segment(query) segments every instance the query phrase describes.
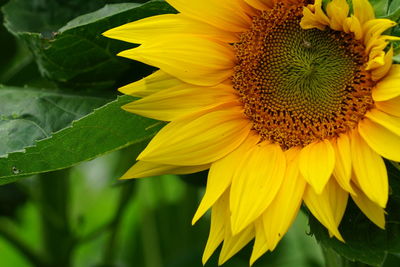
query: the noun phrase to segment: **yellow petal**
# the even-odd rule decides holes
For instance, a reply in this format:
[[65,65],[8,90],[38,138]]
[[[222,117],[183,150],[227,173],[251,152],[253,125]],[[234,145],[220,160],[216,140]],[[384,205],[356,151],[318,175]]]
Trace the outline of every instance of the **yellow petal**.
[[208,169],[211,165],[189,166],[181,166],[165,165],[161,165],[153,163],[147,162],[139,161],[129,169],[121,178],[122,179],[141,178],[145,177],[156,176],[166,174],[186,174],[198,172]]
[[341,31],[343,30],[343,26],[344,22],[348,15],[349,11],[349,6],[346,0],[333,0],[327,4],[327,9],[326,7],[328,17],[330,18],[330,28],[334,30]]
[[243,155],[258,143],[259,139],[258,134],[251,132],[246,140],[236,149],[223,158],[213,163],[212,164],[209,173],[207,181],[206,191],[204,196],[196,212],[192,221],[192,224],[195,224],[199,218],[203,216],[208,209],[213,205],[222,194],[231,185],[232,178],[241,159]]
[[241,32],[245,31],[250,27],[251,21],[250,17],[246,14],[241,2],[244,0],[232,0],[228,3],[224,1],[206,0],[198,1],[200,0],[167,0],[168,3],[184,15],[209,24],[222,29],[233,32]]
[[166,121],[171,121],[194,112],[222,104],[232,102],[238,99],[236,92],[231,85],[222,84],[212,87],[202,87],[191,85],[182,85],[160,91],[142,99],[130,103],[121,107],[126,111],[154,119]]
[[313,5],[309,5],[303,9],[303,16],[301,20],[300,25],[303,29],[308,29],[317,28],[321,30],[324,30],[326,25],[330,25],[330,21],[328,17],[327,17],[322,9],[322,0],[316,0],[314,4]]
[[170,165],[188,166],[197,165],[202,165],[211,163],[223,157],[238,147],[246,138],[250,132],[251,124],[243,113],[241,107],[223,105],[216,108],[200,112],[177,120],[170,123],[161,130],[152,140],[144,151],[139,155],[138,160]]
[[154,40],[147,42],[136,48],[124,51],[118,54],[120,56],[140,61],[149,65],[157,67],[169,74],[185,82],[202,86],[214,86],[229,78],[232,74],[233,69],[235,62],[235,57],[233,47],[227,44],[213,40],[194,36],[181,36],[169,35],[168,38],[162,38],[154,37]]
[[383,111],[394,116],[400,117],[400,96],[386,101],[379,101],[375,102],[375,104],[378,109]]
[[374,100],[377,101],[383,101],[391,99],[400,96],[400,65],[394,64],[391,68],[389,72],[386,76],[385,78],[378,82],[374,89],[372,91],[372,95]]
[[352,0],[353,4],[353,6],[354,16],[357,17],[361,24],[362,25],[369,20],[371,20],[375,18],[375,15],[374,10],[372,6],[369,2],[368,0]]
[[332,174],[335,164],[335,155],[333,147],[330,141],[326,140],[321,141],[310,144],[302,149],[300,153],[299,164],[300,171],[303,176],[308,183],[314,188],[317,193],[321,193]]
[[387,75],[392,67],[393,57],[393,47],[390,47],[389,51],[385,53],[385,55],[383,59],[384,64],[381,66],[373,70],[371,76],[372,80],[377,81],[381,79]]
[[331,234],[341,241],[344,242],[343,238],[339,232],[338,227],[343,216],[347,203],[348,193],[341,188],[336,182],[335,179],[330,179],[325,188],[321,194],[316,193],[312,187],[310,186],[307,187],[303,198],[308,208],[313,215],[328,229]]
[[396,22],[393,21],[388,19],[372,19],[364,24],[363,26],[364,34],[364,43],[366,47],[366,53],[368,53],[370,48],[372,47],[372,45],[378,37],[380,37],[383,32],[390,28],[395,26]]
[[385,207],[388,199],[388,178],[386,168],[383,160],[380,155],[373,151],[365,141],[361,137],[357,130],[352,132],[351,141],[352,161],[355,177],[361,189],[367,196],[370,199],[383,208]]
[[232,214],[231,218],[232,230],[233,234],[237,234],[254,221],[269,205],[275,197],[282,183],[286,166],[285,156],[281,148],[278,144],[270,144],[262,143],[255,146],[246,154],[243,155],[242,161],[238,167],[232,181],[230,200],[230,206]]
[[392,132],[383,126],[372,121],[368,119],[364,119],[364,120],[360,122],[358,128],[360,134],[370,147],[376,152],[380,155],[390,160],[400,162],[400,140],[399,131],[397,134]]
[[335,150],[335,154],[336,158],[335,162],[335,166],[333,174],[339,185],[345,190],[350,193],[354,194],[351,184],[352,167],[351,162],[351,155],[350,140],[347,134],[343,134],[337,138],[336,142],[333,142],[333,146]]
[[119,90],[121,93],[138,97],[142,97],[147,96],[165,89],[185,84],[185,83],[178,79],[160,70],[158,70],[152,74],[140,80],[119,88]]
[[356,195],[351,196],[354,201],[356,204],[365,215],[375,224],[379,227],[383,229],[385,229],[385,214],[384,210],[375,203],[370,200],[362,191],[355,186],[354,187],[355,192],[356,190]]
[[283,183],[277,195],[273,201],[265,211],[261,217],[262,220],[267,241],[267,246],[270,251],[274,250],[280,240],[286,233],[298,214],[306,186],[306,181],[300,175],[298,167],[298,153],[297,149],[291,149],[285,154],[291,153],[296,155],[287,157],[288,162]]
[[211,222],[210,231],[208,239],[203,255],[202,259],[203,265],[205,264],[214,252],[222,242],[225,236],[225,232],[227,227],[226,222],[227,220],[229,224],[229,218],[230,214],[229,209],[229,190],[226,191],[220,198],[213,206],[211,214]]
[[255,237],[255,232],[254,227],[255,226],[251,225],[245,229],[241,232],[233,236],[225,231],[225,234],[223,246],[220,255],[218,262],[218,266],[223,264],[239,251],[246,245]]
[[274,5],[274,1],[272,0],[243,0],[251,6],[257,9],[262,10],[266,10],[271,9]]
[[344,22],[343,29],[346,33],[350,33],[350,32],[354,33],[356,41],[362,39],[363,35],[362,27],[358,18],[353,15],[349,16],[351,17],[346,18]]
[[259,219],[255,221],[255,240],[252,252],[250,259],[250,266],[252,266],[256,260],[260,258],[264,253],[268,251],[268,246],[263,224],[262,220],[260,219]]
[[400,135],[400,118],[398,117],[392,116],[377,109],[372,109],[366,113],[365,116],[376,123],[377,123],[391,131],[395,134]]
[[157,36],[159,37],[173,34],[178,35],[184,34],[185,35],[190,35],[201,36],[215,39],[229,43],[236,42],[239,40],[237,35],[231,32],[228,32],[205,23],[192,19],[181,14],[165,14],[163,15],[153,16],[120,26],[107,31],[103,35],[107,37],[138,44],[147,42]]

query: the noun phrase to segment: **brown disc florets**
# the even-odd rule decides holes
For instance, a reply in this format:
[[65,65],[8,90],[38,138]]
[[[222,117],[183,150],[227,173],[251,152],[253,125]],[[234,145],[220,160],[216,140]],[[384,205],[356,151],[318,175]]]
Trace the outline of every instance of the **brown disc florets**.
[[242,34],[240,42],[235,44],[237,64],[233,78],[233,86],[239,93],[244,106],[245,113],[253,123],[253,129],[259,133],[263,140],[267,140],[273,143],[279,143],[284,150],[296,146],[304,146],[318,140],[335,137],[356,127],[365,114],[373,105],[371,90],[374,85],[370,78],[369,72],[365,70],[366,61],[365,48],[361,42],[355,39],[353,34],[335,31],[328,28],[323,31],[316,29],[305,30],[300,27],[303,6],[289,6],[282,4],[277,4],[272,10],[264,11],[254,18],[252,26],[250,30]]

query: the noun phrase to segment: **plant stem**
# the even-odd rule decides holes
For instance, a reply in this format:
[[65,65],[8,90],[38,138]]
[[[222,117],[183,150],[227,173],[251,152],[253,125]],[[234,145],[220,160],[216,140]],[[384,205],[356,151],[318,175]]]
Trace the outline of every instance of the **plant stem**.
[[49,266],[42,259],[42,257],[27,244],[21,238],[17,233],[16,231],[12,229],[8,223],[1,221],[0,222],[0,236],[1,236],[17,249],[20,253],[24,255],[26,259],[32,263],[32,265],[37,266]]
[[51,266],[63,267],[67,267],[71,266],[71,259],[75,238],[71,231],[69,219],[69,170],[63,170],[54,172],[42,174],[39,180],[39,187],[40,191],[39,198],[42,215],[43,238],[44,244],[44,248],[46,252]]
[[105,266],[112,265],[114,261],[117,248],[116,244],[118,232],[119,232],[119,227],[122,221],[122,218],[127,207],[128,207],[129,201],[132,198],[135,184],[134,182],[123,182],[119,198],[117,210],[116,211],[114,217],[109,226],[111,231],[109,239],[107,244],[103,262]]

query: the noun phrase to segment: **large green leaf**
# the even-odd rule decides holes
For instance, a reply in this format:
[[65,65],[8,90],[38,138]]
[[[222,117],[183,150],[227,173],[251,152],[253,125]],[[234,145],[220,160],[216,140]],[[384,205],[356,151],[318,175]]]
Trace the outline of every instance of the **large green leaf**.
[[46,139],[39,141],[33,146],[27,148],[21,152],[9,153],[7,158],[0,158],[0,185],[15,180],[19,177],[66,168],[76,164],[99,156],[111,151],[117,150],[130,145],[137,144],[137,150],[141,150],[149,140],[161,127],[163,123],[131,114],[122,110],[121,106],[133,100],[131,96],[122,96],[117,100],[106,105],[96,110],[92,113],[78,120],[73,122],[71,127],[65,128]]
[[[95,90],[114,88],[127,81],[119,81],[124,74],[130,73],[130,80],[144,76],[142,72],[148,72],[148,68],[141,64],[114,56],[119,52],[134,45],[109,39],[101,36],[102,32],[114,27],[149,16],[166,13],[175,12],[166,2],[158,0],[143,4],[133,3],[110,4],[97,11],[78,17],[82,12],[92,9],[105,1],[92,0],[83,2],[77,0],[73,1],[35,0],[11,0],[3,9],[6,27],[15,35],[26,42],[34,55],[42,75],[64,87]],[[76,18],[68,23],[68,19],[74,18],[73,14]],[[90,6],[84,9],[80,6]],[[79,12],[73,13],[77,8]]]
[[6,87],[0,87],[0,156],[20,150],[26,147],[31,146],[37,141],[49,137],[54,133],[70,125],[72,121],[77,120],[101,106],[107,103],[107,99],[98,98],[87,96],[79,96],[28,88]]
[[314,218],[310,215],[310,225],[311,231],[319,242],[326,248],[332,249],[339,254],[352,261],[357,261],[374,266],[380,266],[384,263],[387,253],[400,253],[400,214],[397,209],[400,205],[400,171],[388,162],[387,166],[390,179],[390,196],[388,205],[386,209],[387,213],[386,220],[386,230],[380,229],[367,219],[356,206],[353,202],[349,203],[346,212],[339,229],[347,243],[343,243],[334,238],[330,238],[326,229]]

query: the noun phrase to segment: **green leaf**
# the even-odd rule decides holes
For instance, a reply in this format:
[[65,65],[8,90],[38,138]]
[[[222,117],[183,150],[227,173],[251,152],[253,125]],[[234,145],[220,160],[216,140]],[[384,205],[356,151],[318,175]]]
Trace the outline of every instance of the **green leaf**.
[[386,230],[380,229],[367,219],[356,206],[352,201],[350,201],[339,229],[347,243],[343,243],[334,238],[330,238],[327,231],[316,219],[311,216],[309,221],[312,234],[314,234],[316,238],[325,248],[332,249],[339,254],[351,261],[357,261],[374,266],[381,266],[386,258],[387,253],[400,253],[400,214],[397,209],[400,205],[400,171],[391,164],[387,162],[387,167],[390,180],[390,195],[388,205],[386,209],[387,213],[386,220]]
[[49,137],[53,133],[58,131],[70,125],[72,121],[79,119],[92,111],[96,108],[104,105],[107,101],[106,99],[84,96],[71,95],[30,88],[4,87],[0,87],[0,127],[0,156],[20,150],[26,147],[31,146],[37,141]]
[[81,162],[89,160],[111,151],[117,150],[127,146],[135,144],[138,151],[142,149],[145,145],[163,125],[163,123],[131,114],[121,109],[121,106],[132,101],[135,98],[128,96],[122,96],[116,100],[96,110],[92,113],[79,120],[73,122],[71,127],[65,128],[46,139],[39,141],[34,146],[26,148],[23,152],[10,153],[7,158],[0,158],[0,184],[2,184],[14,181],[19,177],[66,168]]
[[373,7],[375,11],[375,15],[378,17],[382,17],[387,15],[388,13],[390,2],[390,0],[369,0]]
[[[71,13],[74,8],[66,8],[74,5],[67,1],[59,1],[54,4],[49,0],[34,1],[30,0],[11,0],[3,9],[5,16],[5,25],[17,37],[25,41],[34,55],[42,75],[64,87],[83,89],[89,88],[94,92],[100,89],[109,89],[128,82],[119,80],[126,74],[130,73],[130,79],[140,78],[149,72],[149,68],[144,65],[129,60],[118,58],[116,54],[125,49],[133,47],[133,45],[105,38],[101,34],[105,31],[114,27],[149,16],[175,12],[165,1],[154,1],[143,4],[133,3],[110,4],[97,11],[77,17],[68,23],[66,22],[72,17]],[[82,6],[98,6],[98,0],[80,2]],[[77,4],[77,0],[71,2]]]

